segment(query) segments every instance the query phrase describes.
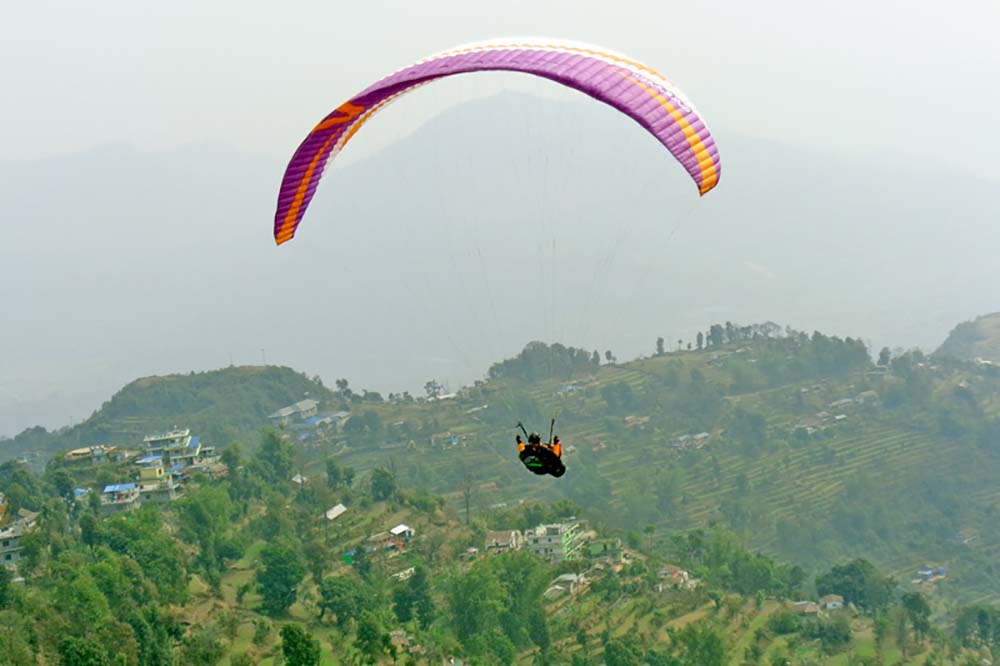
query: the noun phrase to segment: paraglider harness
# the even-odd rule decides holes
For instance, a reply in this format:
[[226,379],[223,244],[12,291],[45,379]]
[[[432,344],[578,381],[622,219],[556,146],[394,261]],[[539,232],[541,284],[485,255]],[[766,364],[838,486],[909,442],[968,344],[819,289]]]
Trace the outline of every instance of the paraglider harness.
[[517,426],[524,434],[528,441],[522,443],[519,435],[517,441],[525,446],[519,452],[519,457],[522,462],[529,470],[537,475],[549,474],[557,478],[562,476],[566,470],[560,458],[553,449],[553,436],[555,419],[553,418],[550,424],[549,441],[543,445],[538,434],[529,434],[522,423],[518,421]]

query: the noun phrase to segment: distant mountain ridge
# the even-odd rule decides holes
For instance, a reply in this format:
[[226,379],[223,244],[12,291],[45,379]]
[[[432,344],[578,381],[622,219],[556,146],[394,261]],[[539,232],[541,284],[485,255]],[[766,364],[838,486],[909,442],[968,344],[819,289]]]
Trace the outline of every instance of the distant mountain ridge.
[[951,331],[946,339],[934,353],[941,356],[948,356],[962,360],[971,361],[979,358],[1000,364],[1000,312],[978,316],[975,320],[960,323]]
[[286,367],[270,366],[235,366],[206,372],[145,377],[131,381],[82,423],[52,432],[40,427],[26,429],[11,440],[0,442],[0,461],[33,452],[50,453],[75,447],[102,443],[129,446],[138,444],[146,434],[175,426],[190,428],[202,436],[207,443],[222,445],[257,433],[269,414],[307,396],[322,402],[332,397],[332,393],[319,381]]

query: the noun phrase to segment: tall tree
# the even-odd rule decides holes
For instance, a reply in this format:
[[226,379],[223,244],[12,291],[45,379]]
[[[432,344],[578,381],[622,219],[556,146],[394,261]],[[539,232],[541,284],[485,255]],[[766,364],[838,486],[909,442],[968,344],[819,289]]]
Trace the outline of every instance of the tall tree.
[[385,630],[379,617],[371,611],[363,611],[357,627],[357,643],[366,664],[375,664],[384,655],[389,654],[394,650],[390,640],[390,634]]
[[434,608],[433,600],[431,596],[429,580],[425,566],[418,565],[404,587],[398,588],[394,594],[394,607],[397,618],[403,622],[407,622],[415,618],[421,627],[426,627],[432,619]]
[[845,601],[868,610],[878,610],[887,606],[891,601],[895,583],[891,578],[883,577],[869,561],[859,558],[843,564],[835,566],[827,573],[816,578],[816,590],[820,595],[838,594],[844,597]]
[[696,345],[698,350],[703,350],[705,338],[703,333],[699,331],[696,337]]
[[257,582],[261,592],[263,609],[268,615],[276,616],[285,612],[295,602],[297,595],[297,587],[305,576],[306,570],[301,562],[295,549],[283,542],[266,546],[261,553],[262,568],[257,572]]
[[273,482],[286,482],[290,477],[294,462],[295,452],[293,446],[280,434],[268,428],[263,432],[261,447],[257,453],[256,460],[261,470],[261,475],[266,479]]
[[658,337],[656,340],[656,353],[658,356],[665,354],[665,341],[663,337]]
[[300,624],[287,624],[281,628],[280,633],[282,641],[281,647],[286,666],[319,666],[321,654],[319,641],[315,639]]
[[380,467],[373,470],[371,481],[371,489],[372,495],[375,500],[385,500],[395,496],[397,489],[395,475],[388,469],[384,467]]

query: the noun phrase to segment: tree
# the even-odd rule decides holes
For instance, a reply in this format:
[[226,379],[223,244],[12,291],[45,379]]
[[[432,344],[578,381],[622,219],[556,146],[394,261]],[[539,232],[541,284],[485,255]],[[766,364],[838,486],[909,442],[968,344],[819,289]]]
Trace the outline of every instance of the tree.
[[328,612],[335,617],[337,625],[343,628],[352,620],[360,616],[361,611],[375,608],[375,599],[373,593],[363,581],[351,575],[343,575],[326,578],[320,584],[320,600],[316,603],[320,611],[319,619],[322,620]]
[[379,467],[373,471],[371,479],[371,489],[372,495],[375,500],[385,500],[395,496],[397,489],[395,475],[389,470],[384,467]]
[[339,465],[336,460],[332,458],[328,458],[326,461],[326,474],[328,487],[337,488],[343,483],[343,473]]
[[612,350],[606,350],[604,355],[607,362],[607,363],[612,364],[615,362],[615,358],[611,351]]
[[13,577],[10,571],[4,566],[0,565],[0,609],[5,609],[12,599],[13,592],[11,585]]
[[696,337],[696,346],[699,351],[703,349],[705,340],[705,337],[703,333],[699,331]]
[[880,350],[877,365],[887,367],[890,365],[891,359],[891,352],[888,347],[884,347]]
[[187,494],[177,505],[179,522],[181,534],[187,541],[199,545],[201,564],[210,569],[219,569],[226,555],[240,557],[242,548],[233,551],[233,544],[226,541],[225,536],[231,522],[233,511],[233,505],[225,486],[205,486]]
[[720,347],[725,341],[725,332],[722,326],[718,324],[714,324],[709,327],[708,340],[711,347]]
[[357,644],[367,664],[375,664],[380,657],[391,652],[392,648],[390,634],[386,632],[380,620],[376,614],[370,611],[363,611],[357,627]]
[[84,638],[65,637],[59,643],[58,649],[60,659],[59,663],[63,666],[110,666],[110,661],[98,642],[92,639]]
[[406,586],[397,590],[394,594],[394,607],[397,618],[402,622],[408,622],[415,618],[421,627],[427,627],[433,615],[434,606],[430,591],[430,586],[426,568],[419,564],[407,582]]
[[220,638],[218,628],[213,624],[209,624],[196,629],[192,628],[191,632],[185,637],[181,651],[181,663],[196,666],[212,666],[220,661],[225,652],[225,648]]
[[281,628],[280,633],[282,641],[281,647],[286,666],[319,666],[321,654],[319,641],[315,639],[300,624],[287,624]]
[[727,663],[727,654],[726,639],[723,633],[711,623],[706,622],[690,623],[672,637],[682,657],[682,663],[686,666],[722,666]]
[[283,436],[271,429],[266,429],[263,434],[260,450],[257,452],[256,459],[261,470],[261,475],[267,480],[274,482],[286,482],[290,477],[294,462],[295,452],[293,447]]
[[306,570],[301,562],[295,549],[283,543],[266,546],[261,553],[262,568],[257,572],[257,581],[262,597],[262,606],[265,613],[274,616],[282,614],[295,602],[297,595],[297,586],[305,576]]
[[930,629],[930,624],[929,619],[931,610],[925,597],[920,592],[904,593],[901,602],[907,616],[915,632],[919,638],[925,637]]
[[658,337],[656,341],[656,354],[659,356],[665,354],[665,341],[663,337]]
[[891,578],[883,577],[871,563],[864,559],[859,558],[842,565],[834,566],[829,572],[816,578],[816,588],[819,595],[836,594],[843,596],[846,602],[868,610],[878,610],[889,605],[895,585]]
[[639,656],[626,642],[615,639],[611,639],[604,644],[604,660],[607,666],[638,666],[641,662]]
[[221,452],[221,459],[228,469],[230,474],[234,474],[242,463],[242,446],[237,442],[232,442]]

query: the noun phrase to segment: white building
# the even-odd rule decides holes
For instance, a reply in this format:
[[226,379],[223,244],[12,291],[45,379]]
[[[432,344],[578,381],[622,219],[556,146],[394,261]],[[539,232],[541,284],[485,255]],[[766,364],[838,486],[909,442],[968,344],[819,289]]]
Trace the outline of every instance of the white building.
[[13,569],[20,557],[21,545],[21,540],[24,535],[35,528],[38,514],[21,508],[11,522],[0,530],[0,563],[8,568]]
[[524,536],[525,548],[534,555],[550,562],[555,563],[576,558],[583,544],[578,523],[560,523],[562,524],[541,525],[531,530],[526,531]]
[[518,530],[504,530],[496,531],[490,530],[486,532],[485,541],[485,550],[489,553],[499,553],[518,550],[523,546],[524,540],[522,533]]

